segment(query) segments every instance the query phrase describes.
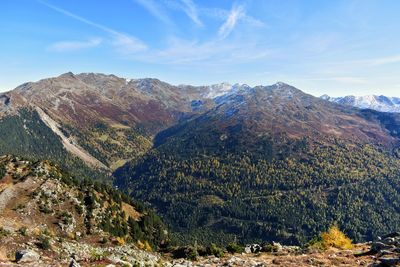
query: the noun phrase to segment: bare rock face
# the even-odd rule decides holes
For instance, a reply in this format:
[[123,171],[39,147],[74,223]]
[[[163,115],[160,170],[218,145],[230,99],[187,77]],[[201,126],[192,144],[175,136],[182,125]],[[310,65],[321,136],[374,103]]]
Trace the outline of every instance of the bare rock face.
[[21,250],[16,252],[16,262],[19,263],[31,263],[38,262],[40,259],[40,255],[36,252],[32,250]]

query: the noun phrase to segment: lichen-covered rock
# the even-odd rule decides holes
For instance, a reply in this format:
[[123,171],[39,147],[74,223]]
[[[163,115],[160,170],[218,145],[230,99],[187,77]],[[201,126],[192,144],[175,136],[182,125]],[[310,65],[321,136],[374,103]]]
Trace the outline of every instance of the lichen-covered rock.
[[18,263],[29,263],[38,262],[40,259],[40,255],[36,252],[32,250],[19,250],[21,251],[17,251],[15,256],[17,264]]

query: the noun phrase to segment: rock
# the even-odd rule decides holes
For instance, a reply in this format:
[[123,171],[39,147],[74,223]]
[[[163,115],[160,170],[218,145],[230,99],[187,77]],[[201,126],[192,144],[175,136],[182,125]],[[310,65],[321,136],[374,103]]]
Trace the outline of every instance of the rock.
[[16,256],[15,256],[17,264],[18,263],[30,263],[39,261],[40,257],[40,255],[36,252],[32,250],[22,250],[16,252]]
[[79,263],[77,262],[76,261],[73,257],[70,262],[69,267],[80,267]]
[[382,239],[389,238],[397,238],[395,237],[400,238],[400,233],[396,232],[395,232],[382,236]]
[[277,252],[281,252],[283,249],[283,247],[280,243],[274,242],[272,244],[277,250]]
[[373,251],[377,253],[378,252],[382,250],[387,250],[394,249],[395,247],[391,245],[386,244],[382,242],[373,242],[371,246],[371,251]]
[[380,258],[379,260],[381,263],[381,265],[389,267],[392,266],[398,266],[396,265],[400,263],[400,258],[395,257],[391,258],[393,257],[389,258]]
[[249,254],[252,253],[258,253],[262,251],[262,247],[260,245],[256,244],[252,244],[250,245],[246,245],[245,250],[244,248],[245,253]]

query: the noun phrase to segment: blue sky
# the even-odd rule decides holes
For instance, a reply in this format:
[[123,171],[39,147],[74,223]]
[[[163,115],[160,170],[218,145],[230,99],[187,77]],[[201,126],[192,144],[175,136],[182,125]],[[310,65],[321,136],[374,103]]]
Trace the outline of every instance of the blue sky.
[[333,96],[346,95],[384,94],[390,96],[400,96],[400,0],[240,0],[236,1],[218,0],[1,0],[0,5],[0,91],[9,90],[24,82],[58,75],[68,71],[110,73],[129,78],[155,77],[173,84],[210,84],[223,82],[246,83],[250,85],[269,84],[281,81],[291,84],[307,92],[318,96],[326,93]]

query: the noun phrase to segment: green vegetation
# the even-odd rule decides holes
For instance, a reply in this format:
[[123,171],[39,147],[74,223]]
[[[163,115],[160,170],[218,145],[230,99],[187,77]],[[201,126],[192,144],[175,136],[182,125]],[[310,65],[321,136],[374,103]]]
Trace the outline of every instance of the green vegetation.
[[144,134],[142,130],[122,125],[116,125],[113,127],[107,124],[98,121],[92,128],[83,132],[67,125],[63,125],[63,131],[68,135],[72,135],[78,138],[78,143],[87,151],[96,158],[113,169],[115,169],[121,166],[128,160],[133,160],[138,158],[141,156],[151,148],[152,144],[149,138]]
[[[197,240],[201,245],[213,242],[226,245],[236,239],[242,243],[276,241],[288,244],[303,244],[322,231],[328,225],[337,222],[354,241],[370,240],[383,233],[398,230],[400,199],[399,160],[385,150],[369,145],[348,144],[335,139],[323,139],[319,137],[319,142],[304,139],[299,141],[275,142],[270,141],[271,159],[263,157],[263,152],[248,151],[242,147],[242,152],[231,153],[229,149],[204,153],[183,141],[169,142],[158,147],[141,160],[127,165],[115,172],[116,183],[119,187],[129,189],[132,197],[152,203],[176,232],[175,239],[182,244]],[[197,146],[204,143],[212,147],[211,139],[204,140],[195,139]]]
[[[139,202],[132,200],[133,199],[107,184],[87,179],[78,179],[65,172],[53,173],[53,177],[68,185],[76,187],[79,191],[83,193],[81,197],[87,211],[85,219],[86,230],[89,235],[92,232],[93,226],[96,225],[106,232],[115,237],[120,237],[134,242],[145,241],[155,248],[167,245],[169,241],[169,232],[159,216],[151,209]],[[127,216],[123,209],[122,203],[129,204],[142,214],[137,220]],[[93,212],[97,204],[103,207],[108,203],[106,210],[99,222],[94,219]],[[71,214],[67,212],[63,212],[59,216],[63,223],[70,224],[72,218]],[[78,209],[74,206],[78,213],[84,209],[81,208]]]
[[[172,250],[172,256],[175,258],[185,258],[191,260],[195,260],[200,256],[208,256],[212,255],[216,257],[223,257],[224,255],[224,250],[213,243],[206,247],[196,245],[192,246],[181,246],[177,247]],[[237,248],[239,247],[234,247]]]
[[39,248],[44,249],[42,250],[47,250],[51,248],[50,237],[46,236],[48,235],[43,234],[39,236],[38,240],[38,244]]
[[[64,148],[59,137],[53,133],[53,131],[44,124],[36,111],[32,111],[28,109],[21,109],[18,114],[10,116],[5,116],[0,119],[0,154],[11,154],[21,156],[32,161],[39,160],[50,160],[60,165],[63,169],[67,170],[77,177],[95,177],[100,180],[108,181],[110,176],[100,171],[91,169],[84,162],[68,153]],[[0,176],[2,171],[0,166]]]
[[226,248],[227,252],[232,254],[236,253],[240,253],[244,252],[244,248],[241,246],[237,244],[232,242],[233,243],[229,243]]

